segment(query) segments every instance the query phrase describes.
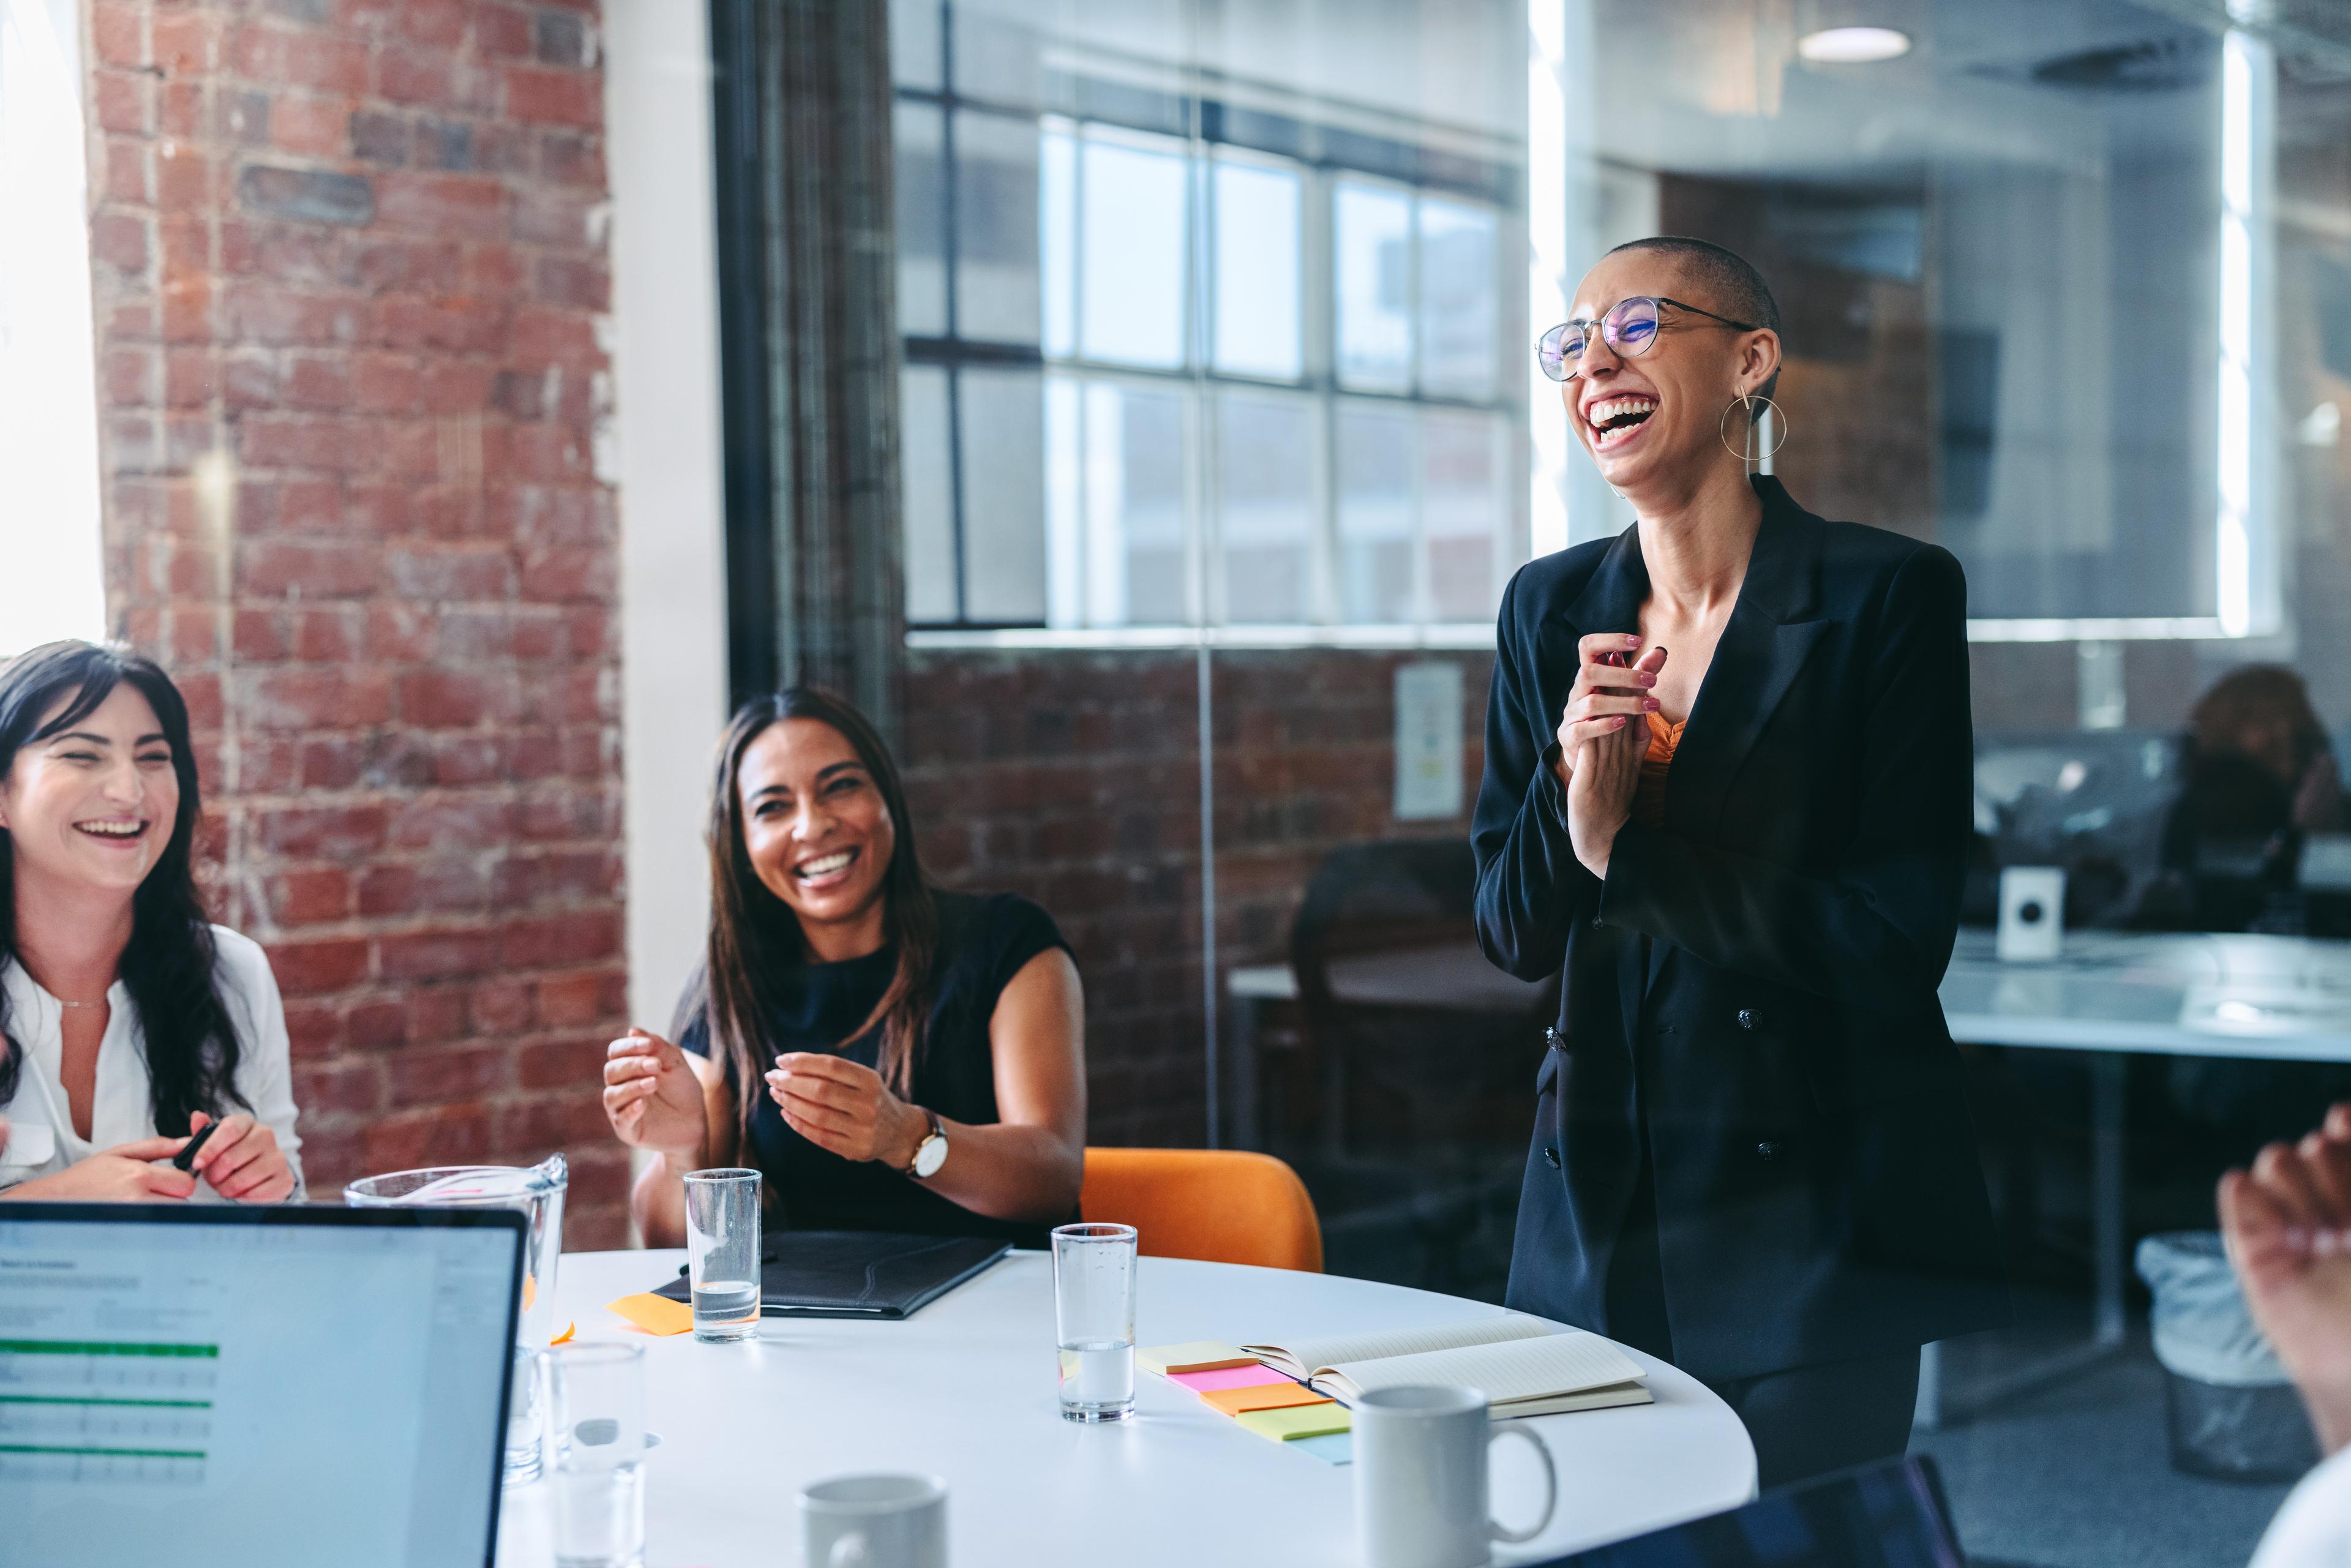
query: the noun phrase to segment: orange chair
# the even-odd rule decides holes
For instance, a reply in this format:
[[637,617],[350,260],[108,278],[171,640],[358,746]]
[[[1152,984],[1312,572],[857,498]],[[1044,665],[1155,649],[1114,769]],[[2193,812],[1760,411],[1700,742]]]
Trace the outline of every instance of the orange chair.
[[1135,1226],[1143,1255],[1210,1260],[1319,1272],[1322,1267],[1322,1234],[1312,1201],[1294,1171],[1279,1158],[1258,1153],[1191,1149],[1089,1147],[1086,1151],[1081,1207],[1084,1219]]

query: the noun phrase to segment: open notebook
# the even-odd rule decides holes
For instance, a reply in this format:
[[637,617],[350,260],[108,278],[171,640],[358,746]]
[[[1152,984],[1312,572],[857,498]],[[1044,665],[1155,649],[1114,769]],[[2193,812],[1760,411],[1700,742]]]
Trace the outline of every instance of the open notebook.
[[1641,1368],[1611,1342],[1587,1332],[1560,1329],[1534,1318],[1512,1315],[1436,1326],[1240,1346],[1270,1367],[1349,1405],[1372,1389],[1410,1385],[1469,1385],[1485,1390],[1495,1418],[1514,1417],[1651,1402]]

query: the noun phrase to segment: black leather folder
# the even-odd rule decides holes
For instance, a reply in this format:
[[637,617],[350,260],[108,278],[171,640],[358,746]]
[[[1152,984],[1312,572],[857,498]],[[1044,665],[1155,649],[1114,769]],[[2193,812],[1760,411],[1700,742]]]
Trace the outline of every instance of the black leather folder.
[[[777,1233],[767,1238],[761,1254],[761,1312],[763,1316],[901,1320],[980,1272],[1010,1249],[1008,1242],[972,1237],[947,1237],[886,1232],[805,1230]],[[686,1269],[681,1268],[678,1278],[653,1293],[684,1303],[690,1300]]]

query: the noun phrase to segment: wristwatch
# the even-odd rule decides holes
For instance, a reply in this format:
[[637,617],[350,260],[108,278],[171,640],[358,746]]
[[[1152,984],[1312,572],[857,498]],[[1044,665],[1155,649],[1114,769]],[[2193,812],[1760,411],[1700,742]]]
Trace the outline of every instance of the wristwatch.
[[925,1109],[924,1113],[928,1118],[930,1132],[919,1144],[904,1174],[914,1179],[925,1179],[933,1176],[941,1168],[948,1154],[948,1145],[939,1116],[934,1112]]

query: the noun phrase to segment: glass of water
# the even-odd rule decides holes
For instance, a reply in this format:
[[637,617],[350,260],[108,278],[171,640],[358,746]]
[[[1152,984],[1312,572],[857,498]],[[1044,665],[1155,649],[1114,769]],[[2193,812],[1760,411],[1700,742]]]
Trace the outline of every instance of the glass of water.
[[556,1553],[558,1568],[641,1568],[644,1554],[644,1488],[643,1351],[638,1344],[597,1342],[567,1343],[548,1354],[554,1438],[551,1458]]
[[750,1339],[758,1334],[760,1313],[760,1173],[752,1169],[721,1168],[693,1172],[684,1176],[689,1252],[689,1284],[695,1340],[724,1343]]
[[1137,1231],[1131,1226],[1082,1222],[1058,1228],[1051,1232],[1059,1355],[1061,1410],[1066,1419],[1091,1423],[1124,1419],[1132,1414],[1134,1399],[1134,1307]]

